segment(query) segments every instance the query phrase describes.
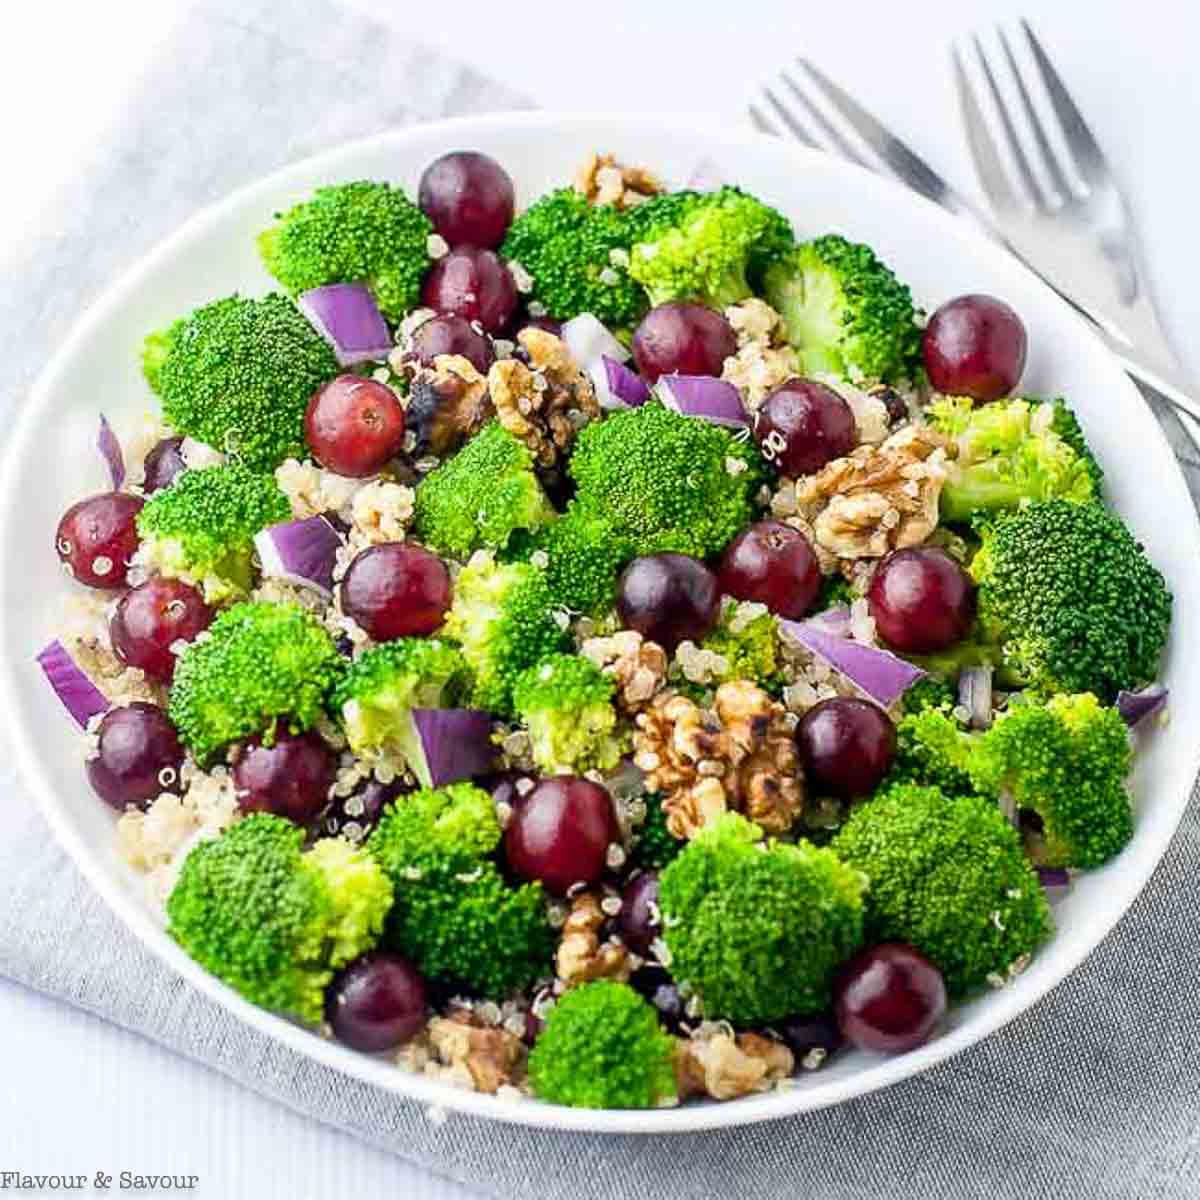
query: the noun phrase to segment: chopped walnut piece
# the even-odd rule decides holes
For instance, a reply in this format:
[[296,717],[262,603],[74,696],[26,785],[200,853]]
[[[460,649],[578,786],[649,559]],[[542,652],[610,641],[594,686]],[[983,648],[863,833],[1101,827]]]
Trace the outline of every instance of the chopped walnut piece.
[[597,896],[587,891],[575,895],[562,929],[562,934],[556,957],[557,976],[570,985],[601,979],[627,980],[633,968],[626,948],[617,940],[600,941],[599,932],[608,919]]
[[410,379],[408,409],[431,407],[433,412],[427,435],[429,452],[438,457],[445,457],[476,433],[493,416],[494,410],[488,394],[487,380],[468,359],[460,355],[438,355],[431,366],[419,366],[411,359],[404,360],[403,366]]
[[518,341],[528,355],[529,366],[515,358],[500,360],[492,365],[487,378],[487,386],[500,423],[530,448],[541,468],[554,467],[561,453],[568,452],[579,429],[600,415],[600,409],[591,380],[580,370],[562,339],[544,330],[528,327],[519,333]]
[[585,197],[592,203],[599,205],[609,204],[621,208],[629,208],[663,191],[664,187],[657,177],[644,168],[626,166],[617,162],[613,155],[593,152],[578,168],[573,179],[574,190]]
[[526,1049],[521,1039],[503,1027],[483,1027],[469,1023],[469,1014],[456,1013],[453,1018],[433,1017],[427,1028],[429,1042],[442,1063],[453,1068],[465,1068],[476,1091],[494,1094],[503,1086],[514,1084],[522,1074],[526,1057]]
[[912,425],[899,430],[877,447],[861,446],[849,455],[831,462],[818,473],[795,481],[795,500],[799,512],[810,518],[818,545],[841,559],[878,558],[892,550],[921,544],[937,526],[940,492],[947,476],[946,460],[954,448],[950,440],[926,427]]
[[635,631],[623,630],[611,636],[589,638],[582,643],[580,651],[606,674],[613,677],[617,685],[616,700],[618,708],[626,715],[633,715],[645,708],[662,687],[666,679],[668,663],[667,656],[662,647]]
[[394,482],[378,479],[365,484],[355,495],[351,505],[352,518],[350,540],[359,549],[372,545],[403,540],[414,513],[415,494],[412,488]]
[[803,804],[800,762],[792,734],[793,720],[782,706],[750,681],[733,680],[718,687],[711,712],[682,695],[661,695],[636,719],[634,764],[646,772],[647,789],[663,793],[668,830],[676,837],[690,838],[729,809],[742,812],[771,833],[785,833],[797,819]]
[[738,350],[723,363],[722,378],[738,388],[748,409],[753,413],[760,407],[768,395],[787,380],[801,373],[798,356],[793,348],[786,343],[781,317],[770,305],[758,298],[751,298],[725,309],[725,315],[736,333]]
[[676,1040],[675,1065],[677,1085],[681,1099],[696,1095],[705,1095],[718,1100],[726,1100],[766,1090],[776,1081],[789,1077],[794,1071],[794,1056],[786,1046],[755,1033],[742,1033],[735,1036],[722,1026],[703,1026],[693,1038]]

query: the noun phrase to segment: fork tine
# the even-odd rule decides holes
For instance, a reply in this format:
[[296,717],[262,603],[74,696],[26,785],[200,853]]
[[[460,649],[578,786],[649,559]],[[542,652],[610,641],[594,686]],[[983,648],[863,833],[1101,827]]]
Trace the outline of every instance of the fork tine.
[[1001,123],[1006,141],[1021,179],[1033,201],[1040,208],[1049,208],[1048,203],[1027,159],[979,38],[976,34],[973,39],[975,51]]
[[838,131],[812,102],[803,90],[785,70],[779,74],[785,85],[804,106],[815,125],[837,152],[843,157],[861,166],[869,165],[846,138]]
[[1017,90],[1026,118],[1031,129],[1044,166],[1050,178],[1053,187],[1063,201],[1071,196],[1074,190],[1060,167],[1057,156],[1050,143],[1032,100],[1004,29],[999,26],[998,33],[1000,42],[1016,85]]
[[974,159],[978,177],[983,188],[994,208],[1001,212],[1010,211],[1019,207],[1019,202],[1012,188],[998,148],[990,132],[967,74],[957,46],[952,45],[951,50],[956,85],[968,143]]
[[759,131],[774,136],[778,136],[779,132],[766,118],[754,103],[748,104],[748,111],[752,122]]
[[776,113],[783,124],[796,139],[814,149],[822,149],[820,145],[789,109],[779,100],[769,87],[764,86],[762,90],[765,97]]
[[1090,185],[1107,181],[1111,173],[1101,149],[1028,21],[1023,19],[1020,23],[1031,50],[1033,58],[1053,108],[1061,124],[1065,139],[1081,175]]

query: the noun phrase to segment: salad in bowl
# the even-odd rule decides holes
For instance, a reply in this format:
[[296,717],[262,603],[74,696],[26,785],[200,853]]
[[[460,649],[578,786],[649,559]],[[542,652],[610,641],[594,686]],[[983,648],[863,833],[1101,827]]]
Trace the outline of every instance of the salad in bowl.
[[1074,877],[1116,858],[1135,833],[1128,778],[1137,744],[1167,712],[1157,675],[1172,616],[1168,585],[1104,496],[1104,472],[1068,399],[1022,391],[1028,336],[1018,313],[995,295],[933,297],[930,317],[872,248],[839,231],[800,239],[783,213],[737,186],[708,176],[668,191],[652,169],[599,153],[519,213],[505,167],[480,152],[452,152],[428,165],[414,198],[383,180],[333,181],[277,213],[257,240],[275,292],[219,296],[146,336],[140,352],[153,409],[136,429],[99,428],[112,490],[80,499],[59,520],[54,549],[75,583],[57,637],[38,656],[46,677],[85,734],[79,768],[114,814],[113,841],[181,949],[245,999],[359,1051],[478,1092],[588,1108],[657,1108],[784,1089],[849,1046],[900,1055],[938,1037],[951,1007],[1016,978],[1054,934],[1054,905]]

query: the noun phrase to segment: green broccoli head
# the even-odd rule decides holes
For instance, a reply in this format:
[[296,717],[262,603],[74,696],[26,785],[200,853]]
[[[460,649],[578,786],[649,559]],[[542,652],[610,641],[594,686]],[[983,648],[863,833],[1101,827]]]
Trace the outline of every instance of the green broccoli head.
[[755,494],[766,473],[755,446],[714,424],[673,412],[654,400],[640,407],[618,411],[582,430],[568,468],[578,487],[573,505],[581,512],[605,519],[642,554],[675,551],[703,558],[719,551],[753,518]]
[[205,634],[185,647],[179,657],[169,695],[168,712],[184,743],[202,763],[232,742],[257,734],[269,740],[281,718],[296,732],[311,728],[324,713],[326,701],[344,669],[344,661],[327,631],[313,615],[295,604],[242,602],[220,613]]
[[288,457],[305,457],[304,416],[311,394],[340,371],[332,350],[290,300],[278,293],[259,298],[232,296],[201,307],[163,332],[150,335],[142,356],[148,380],[161,396],[164,419],[173,430],[240,459],[248,468],[271,471]]
[[543,306],[551,317],[564,320],[586,312],[613,326],[628,326],[637,321],[647,306],[642,289],[629,277],[627,266],[631,235],[621,213],[612,206],[595,205],[569,187],[547,193],[513,221],[500,250],[503,256],[524,268],[533,279],[532,299]]
[[356,658],[342,677],[332,696],[332,707],[341,718],[351,748],[356,754],[399,758],[412,765],[419,757],[409,716],[413,709],[456,707],[469,692],[472,674],[457,647],[435,637],[423,638],[408,637],[374,645]]
[[996,977],[1005,978],[1050,935],[1052,921],[1042,887],[1024,854],[1018,834],[993,803],[977,796],[948,797],[935,788],[912,785],[893,788],[854,808],[830,847],[845,863],[866,875],[866,934],[868,942],[901,941],[915,946],[941,969],[949,996],[956,999],[974,992]]
[[942,709],[947,712],[956,705],[957,698],[955,690],[944,680],[932,675],[928,675],[920,678],[905,691],[900,700],[902,714],[907,715],[919,713],[929,709]]
[[957,440],[958,453],[941,493],[940,511],[943,521],[966,521],[976,513],[1017,508],[1028,501],[1058,498],[1084,504],[1097,497],[1090,458],[1081,457],[1054,429],[1054,408],[1017,399],[998,401],[978,407],[967,397],[945,397],[930,404],[925,412],[934,428]]
[[1090,693],[1054,696],[1043,704],[1033,699],[1010,707],[979,740],[969,761],[971,776],[978,789],[993,794],[1008,793],[1018,808],[1034,814],[1041,827],[1030,848],[1043,865],[1088,869],[1098,867],[1121,851],[1133,836],[1133,816],[1126,780],[1132,760],[1126,725],[1115,708],[1104,706]]
[[629,274],[646,288],[652,306],[675,301],[694,301],[719,309],[736,303],[753,294],[750,276],[791,248],[794,240],[790,224],[781,213],[737,189],[728,187],[709,193],[671,193],[640,204],[630,216],[638,235],[631,252]]
[[1072,449],[1083,463],[1092,481],[1093,494],[1098,497],[1102,494],[1103,472],[1084,435],[1076,414],[1062,398],[1044,399],[1033,397],[1023,397],[1031,405],[1049,405],[1052,409],[1051,429]]
[[191,957],[252,1003],[315,1025],[321,1020],[324,992],[336,969],[368,950],[378,939],[393,898],[393,887],[382,870],[363,851],[338,838],[321,839],[304,852],[305,830],[278,816],[257,812],[234,824],[218,838],[201,842],[189,852],[167,902],[168,932]]
[[808,844],[760,843],[761,830],[737,814],[727,814],[699,833],[661,874],[660,901],[671,972],[676,979],[687,981],[702,998],[706,1017],[750,1024],[774,1020],[792,1013],[821,1011],[829,1005],[831,983],[837,967],[862,944],[864,879],[831,852]]
[[738,602],[725,598],[717,625],[702,643],[702,648],[719,655],[726,665],[716,673],[719,680],[750,680],[771,693],[778,692],[781,680],[780,673],[778,619],[762,605],[749,602]]
[[626,983],[598,979],[567,991],[551,1009],[528,1061],[529,1080],[535,1095],[548,1102],[587,1108],[654,1108],[671,1101],[678,1095],[674,1067],[674,1039],[660,1027],[654,1008]]
[[382,314],[395,324],[418,303],[423,277],[431,263],[427,242],[434,229],[427,216],[398,189],[386,183],[359,181],[318,188],[311,198],[276,216],[277,223],[258,235],[259,251],[268,270],[291,294],[327,284],[363,281],[369,286]]
[[543,571],[528,563],[497,563],[492,555],[479,551],[456,578],[452,606],[443,629],[444,636],[460,645],[464,656],[475,676],[473,699],[474,706],[509,716],[512,712],[512,690],[518,676],[552,653],[566,648],[565,615],[555,607]]
[[424,478],[416,488],[414,529],[419,539],[441,553],[465,559],[476,549],[502,549],[516,530],[534,530],[554,520],[556,514],[534,472],[532,455],[528,448],[496,421],[492,421],[461,448],[456,454]]
[[1048,692],[1092,692],[1110,702],[1121,688],[1135,688],[1155,678],[1170,624],[1171,596],[1165,581],[1118,516],[1099,505],[1053,500],[1034,503],[1014,513],[998,515],[982,533],[982,545],[968,569],[979,585],[978,604],[980,634],[985,642],[998,646],[1000,658],[1009,678]]
[[615,768],[626,748],[626,738],[617,731],[617,715],[613,704],[614,680],[591,661],[578,655],[560,653],[549,655],[517,677],[512,690],[512,706],[529,733],[534,763],[544,771],[581,774],[590,769],[605,771]]
[[667,827],[667,816],[662,804],[663,796],[658,793],[650,793],[645,797],[646,817],[634,832],[633,861],[643,869],[660,871],[676,858],[687,844],[685,840],[675,837]]
[[254,535],[268,526],[291,520],[291,505],[272,476],[255,473],[236,461],[217,466],[185,471],[168,487],[150,496],[138,516],[139,562],[163,575],[184,580],[203,589],[206,601],[214,603],[248,592],[253,585]]
[[911,376],[919,360],[921,335],[909,288],[868,247],[831,234],[800,244],[766,270],[765,297],[782,315],[790,344],[798,351],[805,374],[830,373],[851,379],[893,381]]
[[388,807],[366,847],[394,885],[395,901],[384,932],[384,941],[412,960],[426,976],[474,989],[497,1000],[549,973],[554,937],[548,922],[540,883],[509,887],[490,856],[500,841],[500,831],[489,794],[469,784],[455,784],[445,788],[419,792]]
[[[523,557],[535,561],[543,561],[548,585],[555,602],[571,612],[596,617],[610,612],[615,604],[617,578],[621,570],[635,555],[632,540],[617,529],[605,516],[585,511],[572,504],[563,516],[538,530],[529,542]],[[532,559],[540,551],[539,559]]]

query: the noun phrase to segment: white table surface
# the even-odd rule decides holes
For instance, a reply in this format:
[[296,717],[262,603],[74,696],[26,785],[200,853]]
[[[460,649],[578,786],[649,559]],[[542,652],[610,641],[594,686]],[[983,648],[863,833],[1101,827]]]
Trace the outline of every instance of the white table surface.
[[[403,23],[404,13],[425,12],[419,35],[428,43],[478,66],[548,108],[684,111],[738,124],[748,84],[788,53],[808,53],[839,78],[957,184],[974,187],[960,132],[946,53],[947,39],[1016,12],[1031,16],[1119,173],[1139,218],[1164,321],[1186,363],[1200,373],[1200,289],[1196,285],[1196,131],[1200,126],[1200,92],[1193,59],[1200,40],[1200,9],[1186,0],[917,0],[888,6],[870,0],[821,6],[789,0],[742,0],[721,7],[709,0],[611,0],[592,15],[565,0],[497,4],[495,0],[459,0],[431,6],[349,0],[377,18]],[[213,1072],[183,1061],[144,1040],[19,988],[0,982],[0,1171],[83,1173],[134,1171],[197,1175],[200,1185],[185,1194],[221,1200],[395,1195],[420,1200],[456,1200],[473,1194],[248,1093]],[[0,151],[8,168],[0,197],[0,242],[35,227],[44,202],[70,173],[76,152],[111,118],[126,89],[173,19],[171,4],[132,0],[117,5],[43,0],[8,7],[0,47]]]

